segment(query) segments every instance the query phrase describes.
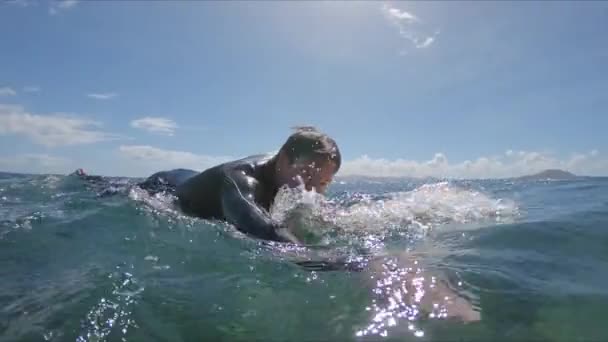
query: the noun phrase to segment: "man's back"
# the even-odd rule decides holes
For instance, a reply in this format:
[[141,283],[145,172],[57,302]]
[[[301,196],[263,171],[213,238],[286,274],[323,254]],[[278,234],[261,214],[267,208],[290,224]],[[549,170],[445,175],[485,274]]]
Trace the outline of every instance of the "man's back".
[[222,179],[224,178],[223,164],[208,169],[197,175],[189,179],[176,188],[176,193],[181,209],[188,214],[204,218],[217,219],[224,219],[219,197],[221,196]]
[[267,179],[262,169],[271,158],[267,155],[256,155],[215,166],[189,179],[178,187],[176,192],[182,211],[202,218],[219,219],[226,220],[226,215],[223,200],[228,192],[236,190],[237,194],[254,202],[268,211],[276,192],[271,180]]

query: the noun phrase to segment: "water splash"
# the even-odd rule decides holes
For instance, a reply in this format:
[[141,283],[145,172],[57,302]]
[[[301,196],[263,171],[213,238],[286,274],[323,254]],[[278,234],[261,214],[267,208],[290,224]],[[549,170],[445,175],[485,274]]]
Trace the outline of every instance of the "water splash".
[[425,184],[411,191],[392,193],[375,197],[363,194],[349,194],[341,199],[327,201],[320,195],[312,191],[309,192],[299,188],[295,189],[282,188],[277,195],[271,213],[274,219],[288,223],[298,215],[301,225],[318,232],[327,232],[328,224],[339,227],[342,232],[363,235],[373,234],[384,235],[396,230],[404,230],[417,232],[423,234],[432,228],[451,222],[466,223],[487,219],[499,221],[518,216],[518,209],[514,202],[503,199],[494,199],[478,191],[470,190],[452,185],[447,182]]
[[365,196],[360,201],[346,208],[340,209],[336,212],[338,222],[342,225],[351,229],[364,230],[371,232],[380,232],[390,229],[408,228],[424,231],[442,224],[454,222],[465,223],[486,219],[499,219],[503,217],[511,217],[517,214],[517,206],[511,201],[499,199],[493,199],[480,192],[466,189],[451,185],[447,182],[431,184],[426,184],[407,192],[390,193],[378,199],[371,199]]
[[172,215],[178,215],[177,209],[174,205],[175,196],[169,194],[163,193],[158,193],[151,195],[145,190],[136,186],[129,189],[128,196],[131,200],[145,204],[145,208],[148,208],[151,212],[158,213],[164,213]]

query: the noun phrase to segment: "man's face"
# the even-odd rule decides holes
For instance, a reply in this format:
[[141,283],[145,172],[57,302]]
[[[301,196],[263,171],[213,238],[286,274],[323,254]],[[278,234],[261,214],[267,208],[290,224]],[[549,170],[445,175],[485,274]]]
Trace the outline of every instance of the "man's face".
[[287,185],[290,187],[296,187],[303,183],[306,189],[310,191],[314,188],[317,193],[324,193],[326,189],[331,182],[335,171],[335,163],[329,160],[321,158],[310,160],[296,162],[296,164],[290,165],[287,157],[280,155],[278,160],[277,169],[277,176],[280,186]]

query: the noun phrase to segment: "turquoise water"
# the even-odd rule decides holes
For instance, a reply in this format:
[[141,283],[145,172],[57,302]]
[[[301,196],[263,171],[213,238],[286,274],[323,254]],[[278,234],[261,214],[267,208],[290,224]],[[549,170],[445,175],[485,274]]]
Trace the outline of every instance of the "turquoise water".
[[[285,192],[280,195],[272,214],[279,219],[293,218],[303,231],[311,231],[311,247],[297,247],[254,241],[225,224],[184,217],[175,211],[168,196],[151,197],[133,186],[134,179],[116,179],[102,189],[69,176],[0,174],[0,341],[214,341],[397,340],[401,341],[460,340],[548,340],[557,341],[608,340],[604,318],[608,295],[608,179],[598,178],[551,182],[481,181],[440,182],[404,181],[345,181],[332,184],[327,202],[309,193]],[[296,263],[304,261],[351,261],[357,270],[316,271]],[[304,203],[308,210],[297,209]]]

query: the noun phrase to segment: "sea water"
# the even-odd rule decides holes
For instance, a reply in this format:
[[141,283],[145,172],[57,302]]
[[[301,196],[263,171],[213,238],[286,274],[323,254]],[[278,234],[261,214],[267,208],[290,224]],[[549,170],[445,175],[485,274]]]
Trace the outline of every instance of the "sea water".
[[[228,224],[182,216],[169,194],[150,195],[135,186],[137,180],[115,178],[101,189],[72,176],[0,174],[0,341],[222,341],[396,340],[400,341],[463,340],[493,341],[500,340],[608,340],[608,329],[604,324],[608,295],[608,178],[585,178],[569,181],[530,181],[496,180],[444,181],[351,179],[334,182],[325,198],[305,191],[281,190],[270,215],[298,229],[307,246],[265,242],[246,236]],[[326,262],[354,266],[338,268],[309,267]]]

